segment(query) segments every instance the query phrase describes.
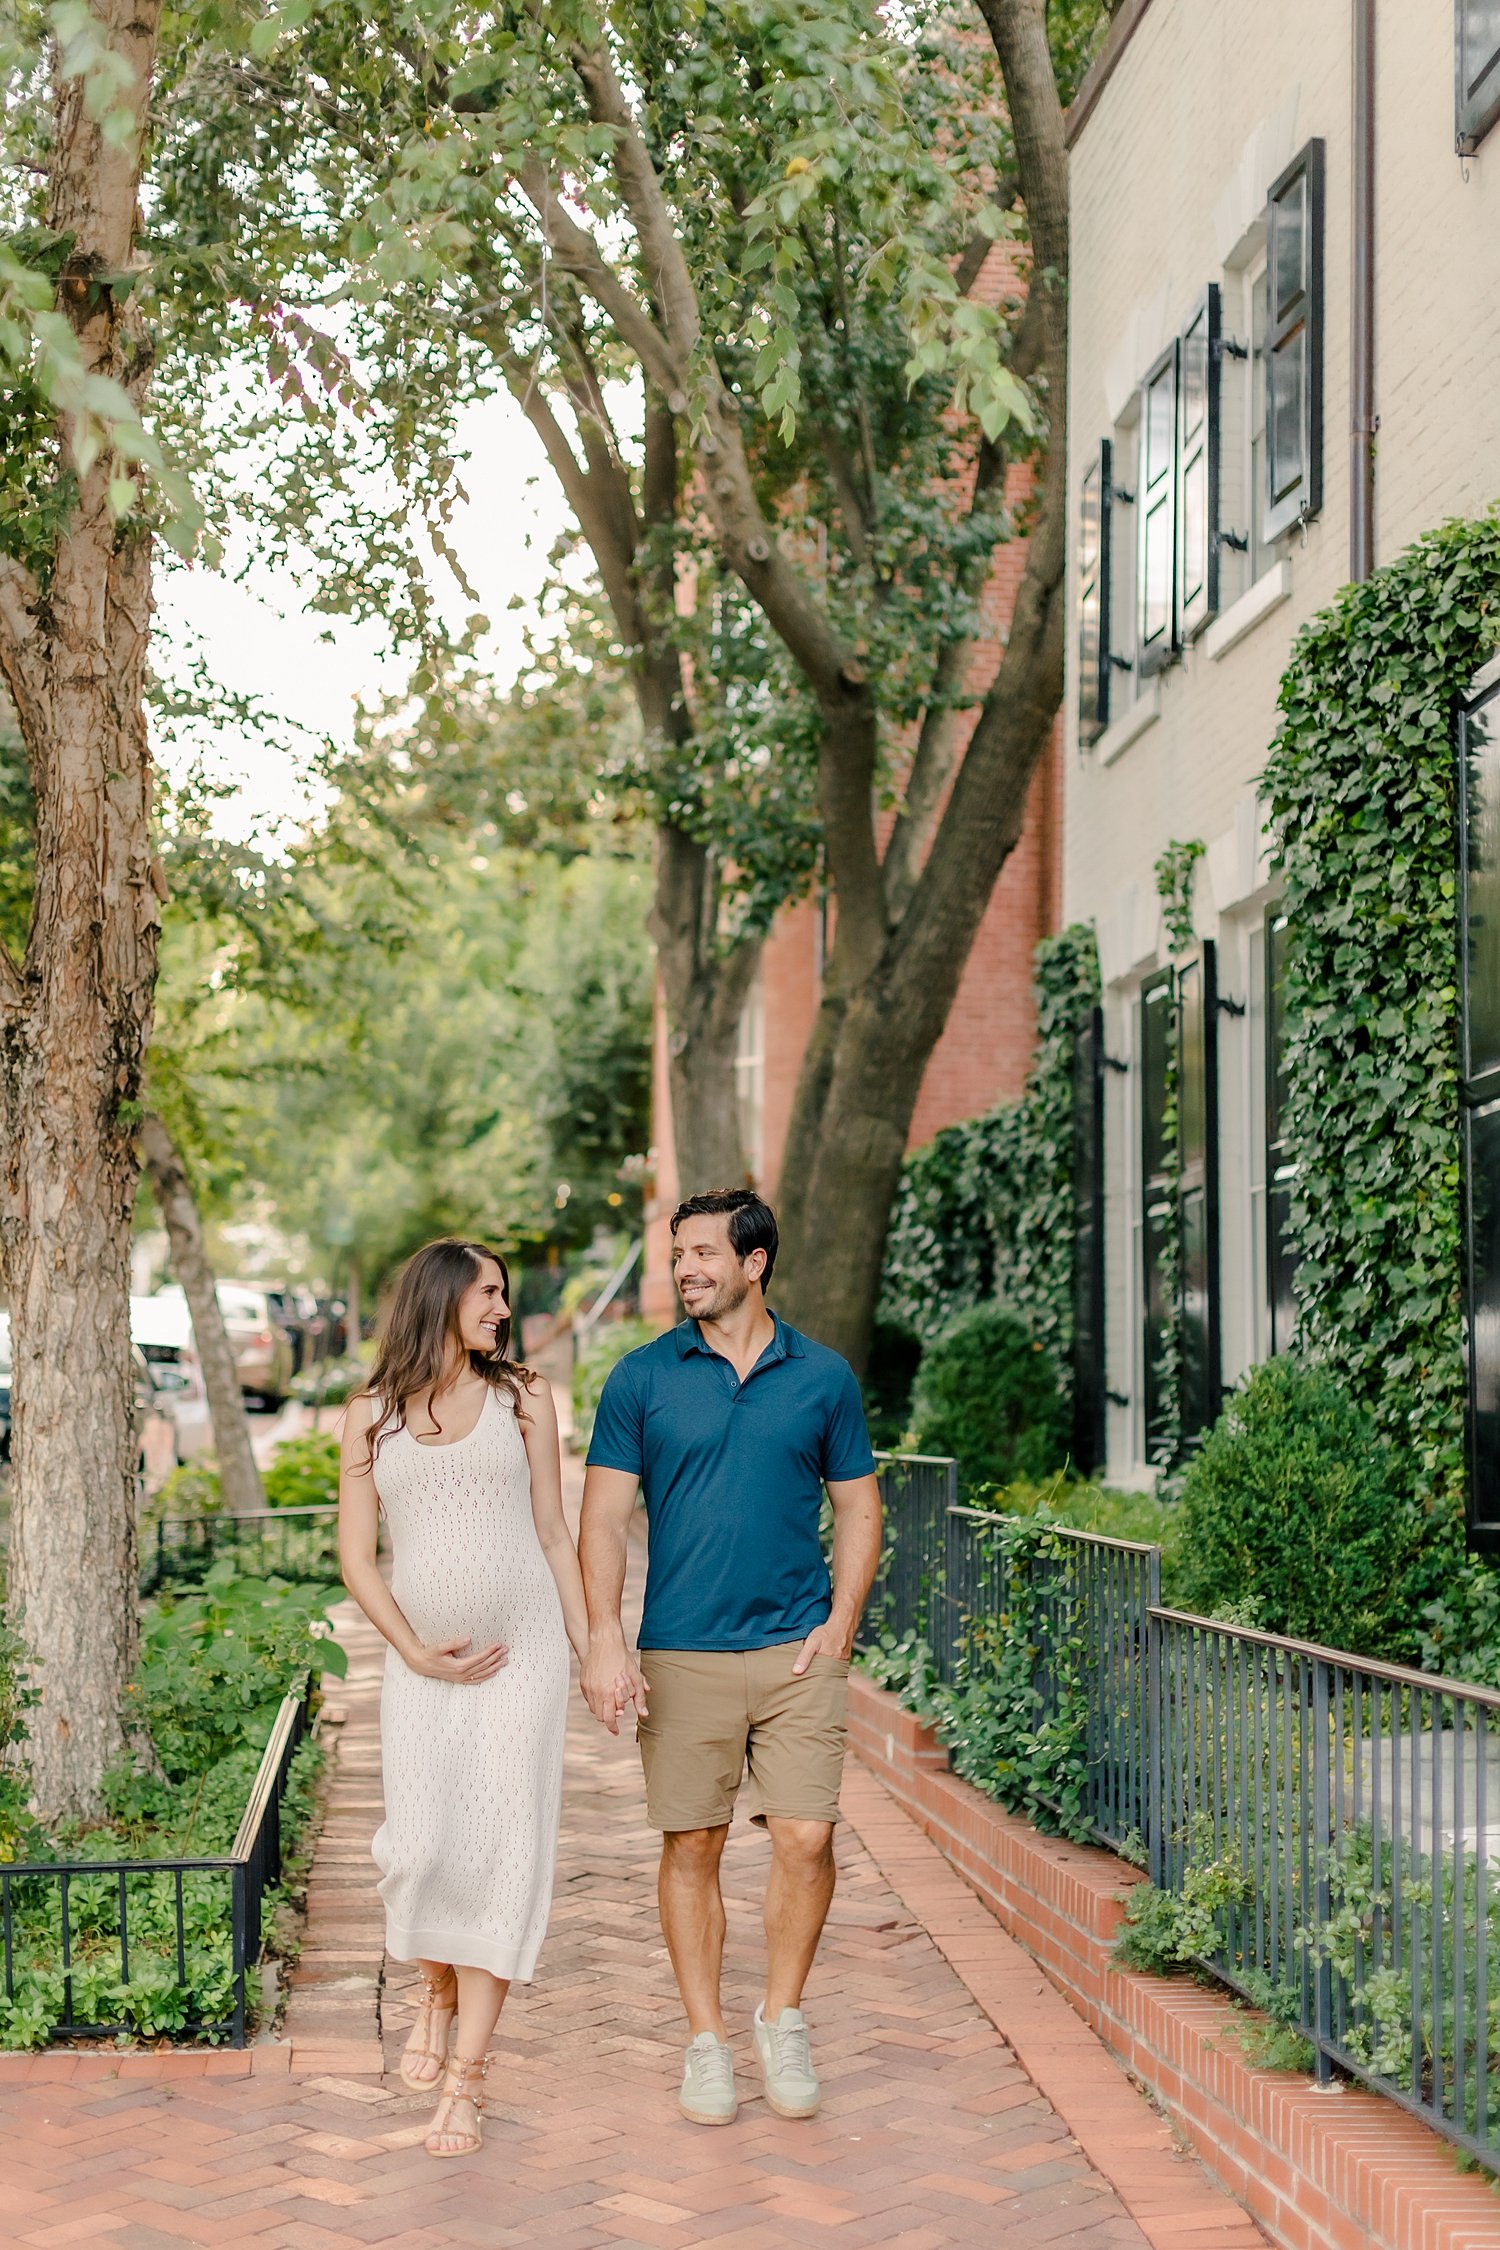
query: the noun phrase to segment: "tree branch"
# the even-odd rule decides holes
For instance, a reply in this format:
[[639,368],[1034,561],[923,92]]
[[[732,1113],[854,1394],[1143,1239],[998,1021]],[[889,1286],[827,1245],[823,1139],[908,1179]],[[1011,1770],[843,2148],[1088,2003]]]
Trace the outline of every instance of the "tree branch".
[[1062,695],[1065,561],[1066,299],[1069,264],[1068,171],[1061,109],[1046,35],[1045,12],[1034,0],[978,0],[1000,60],[1034,258],[1025,321],[1034,339],[1036,386],[1047,413],[1047,442],[1039,464],[1036,514],[1004,652],[897,935],[891,999],[913,1007],[957,980],[949,974],[957,934],[975,929],[999,872],[1020,834],[1032,775],[1046,749]]
[[[907,783],[886,850],[883,865],[887,912],[893,923],[899,922],[909,900],[939,809],[959,756],[959,711],[957,701],[975,649],[975,636],[967,635],[948,642],[940,653]],[[1007,460],[1003,448],[985,441],[980,444],[969,516],[977,514],[997,489],[1003,489]]]
[[669,394],[682,392],[685,372],[648,310],[632,294],[601,251],[593,235],[564,210],[542,164],[532,158],[517,173],[518,184],[535,211],[551,254],[562,269],[572,274],[614,323],[622,339],[654,381]]

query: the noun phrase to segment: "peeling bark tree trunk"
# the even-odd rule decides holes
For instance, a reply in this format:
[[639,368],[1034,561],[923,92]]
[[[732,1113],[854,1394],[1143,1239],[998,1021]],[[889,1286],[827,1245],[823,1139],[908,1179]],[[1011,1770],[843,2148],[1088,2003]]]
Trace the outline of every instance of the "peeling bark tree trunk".
[[207,1256],[198,1210],[183,1158],[159,1117],[148,1114],[141,1122],[139,1142],[170,1240],[172,1263],[187,1300],[210,1410],[223,1499],[231,1513],[242,1516],[265,1508],[266,1501],[251,1442],[242,1391],[216,1291],[216,1279]]
[[[0,1272],[10,1301],[14,1364],[14,1499],[10,1583],[12,1613],[34,1660],[41,1699],[31,1725],[30,1761],[36,1805],[51,1818],[97,1812],[103,1771],[127,1748],[121,1709],[136,1642],[133,1393],[129,1359],[128,1260],[136,1177],[136,1105],[156,983],[160,872],[152,857],[144,683],[151,604],[149,535],[113,522],[107,490],[121,463],[110,453],[81,469],[65,421],[57,429],[60,474],[74,476],[73,504],[52,547],[46,593],[17,561],[0,557],[0,661],[26,745],[36,800],[36,871],[32,919],[24,964],[0,952]],[[56,85],[48,227],[72,239],[56,302],[76,333],[89,371],[120,383],[139,406],[150,365],[137,314],[116,304],[106,277],[129,271],[135,242],[137,183],[160,11],[159,0],[95,0],[99,34],[124,67],[117,97],[130,129],[107,137],[87,112],[81,79]]]

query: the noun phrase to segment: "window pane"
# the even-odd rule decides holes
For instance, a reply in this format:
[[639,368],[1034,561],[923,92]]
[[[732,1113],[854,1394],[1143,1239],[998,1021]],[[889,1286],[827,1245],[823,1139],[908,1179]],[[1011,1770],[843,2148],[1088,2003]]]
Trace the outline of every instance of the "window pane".
[[1485,85],[1486,78],[1500,77],[1500,0],[1465,0],[1462,10],[1461,89],[1465,102],[1482,99],[1496,90],[1494,84]]
[[1266,458],[1266,386],[1267,278],[1262,268],[1251,288],[1251,357],[1249,365],[1250,403],[1249,534],[1250,538],[1249,575],[1252,584],[1267,566],[1271,556],[1263,537],[1267,503]]
[[1206,1429],[1216,1416],[1216,1401],[1212,1400],[1209,1340],[1209,1292],[1207,1202],[1205,1190],[1200,1187],[1183,1193],[1181,1206],[1182,1258],[1182,1428],[1184,1437],[1191,1437]]
[[1147,646],[1170,635],[1172,612],[1173,541],[1173,497],[1169,487],[1146,512],[1142,632]]
[[1286,1167],[1275,1175],[1267,1192],[1268,1282],[1270,1321],[1270,1348],[1273,1353],[1287,1351],[1295,1335],[1297,1309],[1293,1283],[1298,1261],[1290,1239],[1290,1215],[1294,1172]]
[[1101,511],[1101,480],[1100,465],[1097,459],[1082,481],[1080,494],[1079,529],[1079,567],[1081,579],[1086,580],[1091,577],[1098,564]]
[[1469,1271],[1470,1287],[1466,1309],[1470,1366],[1471,1521],[1489,1527],[1500,1525],[1500,1102],[1468,1114]]
[[1143,1177],[1147,1183],[1163,1178],[1166,1172],[1168,1153],[1163,1127],[1168,1053],[1172,1032],[1171,979],[1163,977],[1150,984],[1142,994],[1142,1151]]
[[1201,313],[1183,339],[1182,362],[1182,421],[1185,439],[1193,437],[1203,425],[1207,411],[1208,387],[1208,318]]
[[1307,332],[1305,325],[1299,325],[1273,350],[1268,371],[1268,437],[1271,466],[1270,495],[1273,505],[1286,498],[1305,477],[1304,438]]
[[1201,447],[1185,469],[1183,480],[1183,595],[1185,611],[1203,592],[1208,551],[1207,530],[1207,452]]
[[1147,392],[1146,473],[1148,486],[1154,486],[1160,478],[1171,470],[1173,459],[1174,385],[1172,368],[1169,364],[1149,387]]
[[1500,699],[1494,699],[1463,722],[1466,783],[1465,923],[1467,946],[1467,1036],[1466,1075],[1471,1079],[1500,1066]]
[[1196,961],[1183,969],[1179,981],[1181,1060],[1180,1112],[1182,1161],[1185,1166],[1203,1163],[1206,1151],[1206,1058],[1202,968]]
[[1273,208],[1272,242],[1274,305],[1277,322],[1286,317],[1304,286],[1307,206],[1307,178],[1302,171],[1277,200]]
[[1157,1457],[1166,1435],[1164,1426],[1161,1371],[1171,1299],[1168,1276],[1163,1271],[1163,1248],[1168,1205],[1163,1196],[1147,1204],[1143,1230],[1144,1286],[1143,1323],[1145,1440],[1148,1459]]

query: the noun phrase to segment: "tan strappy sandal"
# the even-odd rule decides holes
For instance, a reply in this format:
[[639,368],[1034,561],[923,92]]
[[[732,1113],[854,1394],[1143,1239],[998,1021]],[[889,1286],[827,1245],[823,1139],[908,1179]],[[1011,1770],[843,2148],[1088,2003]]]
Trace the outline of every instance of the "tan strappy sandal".
[[[409,2042],[398,2069],[401,2082],[409,2091],[428,2094],[440,2084],[447,2061],[458,1997],[456,1973],[450,1966],[441,1977],[433,1980],[422,1974],[423,1996],[412,2035],[421,2034],[421,2045],[413,2046]],[[434,2042],[434,2016],[444,2012],[450,2019],[442,2032],[440,2044]],[[429,2060],[438,2066],[426,2075],[417,2075],[411,2067],[415,2063]]]
[[[471,2155],[482,2147],[484,2084],[489,2064],[489,2055],[471,2059],[455,2053],[448,2058],[440,2101],[424,2144],[427,2154],[439,2160]],[[474,2113],[474,2130],[468,2134],[449,2123],[455,2104],[466,2102]],[[445,2148],[433,2147],[434,2137],[448,2135],[458,2138],[458,2145]],[[477,2072],[478,2086],[473,2084]]]

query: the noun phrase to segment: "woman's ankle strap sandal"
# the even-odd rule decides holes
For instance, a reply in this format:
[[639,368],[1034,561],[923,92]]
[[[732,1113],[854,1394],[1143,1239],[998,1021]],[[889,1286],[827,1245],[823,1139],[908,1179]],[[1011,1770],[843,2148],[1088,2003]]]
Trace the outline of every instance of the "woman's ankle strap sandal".
[[[484,2083],[489,2065],[489,2056],[466,2057],[454,2052],[448,2059],[440,2101],[424,2145],[430,2155],[440,2160],[473,2154],[482,2147]],[[455,2105],[461,2102],[467,2103],[474,2113],[474,2128],[470,2133],[448,2122]],[[433,2142],[440,2138],[451,2140],[456,2145],[436,2148]],[[471,2083],[474,2073],[478,2075],[478,2087]]]
[[[421,2038],[418,2044],[408,2043],[399,2068],[400,2081],[412,2092],[430,2093],[439,2085],[448,2056],[452,2025],[458,1999],[456,1973],[450,1968],[436,1979],[421,1975],[422,1997],[413,2031],[413,2039]],[[448,2018],[440,2036],[435,2038],[434,2014],[445,2014]],[[424,2063],[435,2066],[423,2072],[414,2067]]]

